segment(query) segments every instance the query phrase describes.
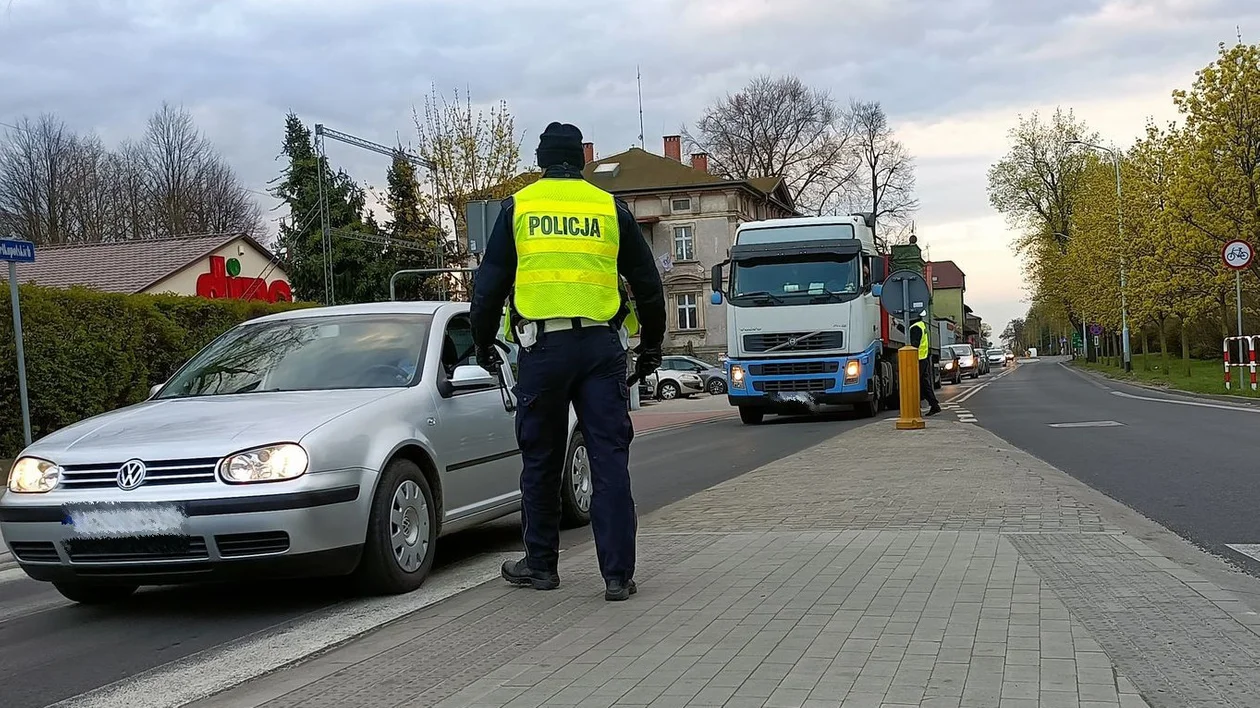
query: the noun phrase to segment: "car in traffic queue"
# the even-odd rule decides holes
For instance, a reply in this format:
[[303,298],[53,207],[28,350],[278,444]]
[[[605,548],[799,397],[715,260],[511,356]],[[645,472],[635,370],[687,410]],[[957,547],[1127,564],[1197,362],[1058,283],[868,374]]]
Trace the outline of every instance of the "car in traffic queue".
[[959,378],[967,376],[973,379],[978,378],[979,374],[978,358],[974,350],[970,344],[955,344],[947,346],[957,358],[957,364],[959,371]]
[[987,350],[986,357],[990,366],[996,366],[1004,368],[1007,366],[1008,360],[1005,352],[1000,349],[995,348]]
[[[520,510],[520,461],[514,426],[514,346],[500,343],[506,361],[498,377],[476,365],[467,302],[387,302],[286,311],[233,327],[205,347],[144,402],[87,419],[41,438],[21,452],[0,495],[0,529],[19,565],[32,579],[51,582],[65,597],[85,604],[125,599],[140,586],[248,578],[351,575],[364,591],[382,594],[407,592],[420,586],[431,567],[438,538]],[[564,521],[570,526],[588,523],[592,486],[585,444],[571,409],[562,495]]]
[[975,357],[977,370],[979,375],[986,375],[990,373],[990,366],[984,348],[973,345],[973,350]]
[[959,358],[950,345],[941,348],[941,355],[938,364],[939,378],[942,383],[947,383],[960,384],[962,376],[958,360]]

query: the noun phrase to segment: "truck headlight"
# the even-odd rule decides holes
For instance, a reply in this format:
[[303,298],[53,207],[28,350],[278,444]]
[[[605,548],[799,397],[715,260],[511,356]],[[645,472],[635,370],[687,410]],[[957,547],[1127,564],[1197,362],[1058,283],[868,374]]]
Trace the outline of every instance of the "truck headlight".
[[224,482],[237,484],[291,480],[301,476],[308,470],[309,458],[305,450],[297,444],[286,443],[264,447],[237,453],[224,459],[219,465],[220,475]]
[[49,461],[31,457],[23,457],[16,460],[11,469],[8,478],[8,490],[17,493],[45,493],[55,489],[60,480],[62,469],[57,465]]
[[731,387],[743,389],[745,386],[745,373],[741,365],[732,365],[730,368]]
[[857,380],[861,372],[861,364],[859,360],[854,359],[849,361],[846,365],[845,370],[845,382],[850,383]]

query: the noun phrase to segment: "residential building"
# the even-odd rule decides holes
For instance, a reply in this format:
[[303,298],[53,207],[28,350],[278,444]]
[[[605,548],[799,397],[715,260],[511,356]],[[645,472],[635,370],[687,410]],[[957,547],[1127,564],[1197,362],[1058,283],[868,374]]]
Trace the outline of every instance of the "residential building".
[[53,287],[81,286],[106,292],[193,295],[210,298],[258,299],[272,302],[293,300],[288,277],[273,254],[251,237],[241,234],[214,234],[172,238],[123,241],[37,248],[35,263],[18,264],[17,269],[19,283]]
[[620,197],[630,206],[660,266],[667,300],[668,328],[665,344],[667,352],[688,352],[712,360],[727,348],[725,307],[711,305],[711,267],[727,259],[738,224],[749,221],[796,216],[794,204],[783,179],[776,176],[733,181],[710,173],[706,153],[691,154],[687,162],[682,160],[680,135],[665,136],[662,156],[637,148],[596,160],[593,143],[586,143],[588,163],[584,171],[588,181]]
[[962,329],[962,340],[974,344],[978,344],[980,320],[965,303],[966,275],[953,261],[936,261],[927,264],[925,268],[932,291],[933,312],[935,317],[949,319]]

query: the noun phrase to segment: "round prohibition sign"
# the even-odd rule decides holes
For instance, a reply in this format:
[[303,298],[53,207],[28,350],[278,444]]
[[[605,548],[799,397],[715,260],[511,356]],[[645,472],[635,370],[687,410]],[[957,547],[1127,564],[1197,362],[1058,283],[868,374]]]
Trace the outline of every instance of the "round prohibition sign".
[[1254,257],[1254,251],[1248,242],[1240,240],[1234,240],[1225,244],[1222,250],[1222,256],[1224,264],[1228,269],[1241,270],[1249,267]]

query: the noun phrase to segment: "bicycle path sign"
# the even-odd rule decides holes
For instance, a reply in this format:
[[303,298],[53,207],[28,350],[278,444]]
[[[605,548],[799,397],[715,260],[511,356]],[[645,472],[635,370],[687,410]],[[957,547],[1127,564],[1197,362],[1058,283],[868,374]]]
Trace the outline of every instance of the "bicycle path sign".
[[1235,270],[1242,270],[1249,267],[1254,257],[1254,252],[1250,244],[1245,241],[1239,240],[1234,240],[1225,244],[1222,253],[1223,262],[1226,267]]

